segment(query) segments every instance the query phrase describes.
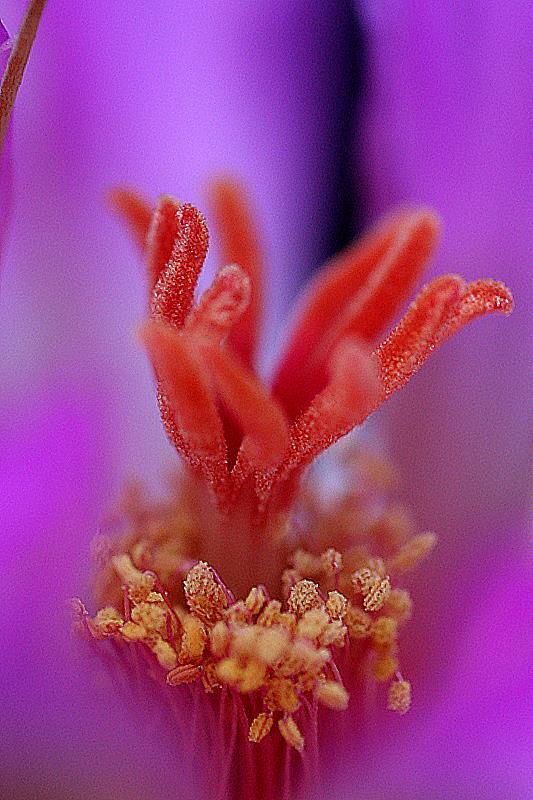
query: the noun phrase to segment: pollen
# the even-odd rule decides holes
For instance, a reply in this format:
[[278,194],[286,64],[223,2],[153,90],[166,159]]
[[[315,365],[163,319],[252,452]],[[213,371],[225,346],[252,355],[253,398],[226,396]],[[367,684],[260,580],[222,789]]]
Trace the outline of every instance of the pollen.
[[183,629],[183,636],[181,642],[181,648],[179,656],[179,660],[183,663],[199,661],[202,657],[205,649],[207,638],[206,630],[201,620],[191,614],[184,616],[182,621]]
[[143,626],[130,621],[121,626],[120,632],[123,638],[129,641],[135,642],[148,641],[149,639],[149,635],[147,629]]
[[226,654],[230,640],[230,632],[227,624],[223,621],[218,621],[212,628],[209,635],[211,652],[217,657],[222,657]]
[[267,601],[268,596],[264,586],[257,587],[253,587],[250,591],[245,601],[246,609],[254,616],[258,615]]
[[366,611],[376,611],[381,609],[390,595],[391,589],[390,580],[388,576],[382,577],[378,571],[366,567],[355,572],[352,577],[354,588],[362,593],[363,597],[363,606]]
[[328,613],[332,619],[342,620],[346,614],[348,606],[348,600],[344,595],[337,591],[332,591],[328,593],[328,597],[326,607]]
[[335,681],[324,681],[318,685],[316,695],[319,702],[332,709],[338,711],[343,711],[347,708],[349,700],[349,696],[347,691],[342,685]]
[[164,608],[158,605],[146,602],[140,602],[132,608],[131,617],[132,621],[143,627],[148,631],[157,634],[162,635],[166,632],[167,624],[167,614]]
[[227,607],[228,603],[225,594],[212,569],[205,562],[199,561],[187,574],[184,584],[185,597],[189,608],[201,619],[208,622],[216,621],[221,618],[223,612]]
[[374,643],[379,647],[385,647],[390,646],[395,642],[397,634],[397,622],[394,618],[383,616],[372,623],[371,636]]
[[92,621],[91,626],[97,638],[106,638],[112,636],[117,635],[120,629],[123,624],[123,620],[114,607],[108,607],[100,610]]
[[324,600],[320,593],[318,585],[312,581],[308,580],[300,580],[291,589],[288,600],[288,608],[294,614],[300,617],[307,612],[313,609],[323,609],[325,605]]
[[349,603],[344,620],[348,631],[351,638],[356,639],[354,640],[367,638],[370,634],[372,623],[370,615],[360,608]]
[[250,726],[249,731],[248,738],[250,742],[257,743],[263,740],[268,735],[272,728],[273,724],[273,715],[263,712],[254,718]]
[[317,607],[305,612],[297,624],[297,635],[313,640],[317,640],[322,636],[329,624],[330,620],[325,610]]
[[177,655],[175,651],[168,642],[158,637],[150,646],[150,648],[156,657],[162,669],[171,670],[176,667],[177,661]]
[[426,533],[414,537],[404,544],[395,556],[390,560],[389,565],[391,572],[397,574],[409,571],[417,567],[420,563],[433,549],[436,543],[436,536],[431,533]]
[[189,664],[185,665],[182,665],[170,670],[166,676],[166,683],[172,686],[178,686],[187,683],[192,683],[200,677],[202,670],[198,665]]
[[288,678],[279,678],[277,679],[272,679],[269,684],[263,700],[265,706],[272,711],[281,711],[289,713],[293,713],[300,707],[300,700],[295,685]]
[[385,613],[399,621],[404,621],[410,619],[412,612],[413,603],[409,593],[403,589],[392,589],[390,594],[383,608]]
[[398,659],[394,656],[389,654],[385,654],[378,657],[375,662],[372,669],[375,679],[379,682],[387,682],[395,674],[398,669]]
[[143,601],[148,601],[152,602],[162,600],[162,596],[158,593],[154,593],[155,583],[155,576],[151,573],[146,572],[137,577],[132,578],[128,583],[128,596],[133,603],[139,603]]
[[366,596],[379,582],[381,577],[379,573],[367,567],[365,567],[356,571],[352,576],[352,580],[355,590]]
[[300,752],[304,749],[305,740],[292,716],[288,715],[278,720],[278,727],[283,737],[289,745]]
[[390,684],[388,692],[388,709],[395,711],[400,714],[404,714],[410,709],[411,703],[411,685],[409,681],[403,680],[395,680]]

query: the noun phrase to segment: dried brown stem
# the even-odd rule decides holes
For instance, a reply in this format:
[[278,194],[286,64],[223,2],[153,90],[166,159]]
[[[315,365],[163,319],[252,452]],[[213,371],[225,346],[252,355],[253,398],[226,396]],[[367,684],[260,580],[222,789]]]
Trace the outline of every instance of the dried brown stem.
[[29,4],[23,21],[17,37],[14,43],[11,53],[0,87],[0,155],[1,155],[11,113],[37,31],[46,0],[31,0]]

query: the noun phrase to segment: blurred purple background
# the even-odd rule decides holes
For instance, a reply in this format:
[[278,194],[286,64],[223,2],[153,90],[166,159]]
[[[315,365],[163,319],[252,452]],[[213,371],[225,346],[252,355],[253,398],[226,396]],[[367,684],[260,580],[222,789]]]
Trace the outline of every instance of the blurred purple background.
[[[74,657],[65,634],[64,598],[88,594],[88,543],[127,475],[140,475],[155,487],[174,458],[160,427],[150,372],[132,334],[144,310],[144,285],[136,253],[103,202],[108,187],[128,182],[154,196],[167,191],[205,207],[205,186],[211,176],[229,171],[245,181],[255,205],[271,270],[265,366],[282,340],[281,320],[304,277],[363,224],[398,202],[431,204],[443,216],[443,241],[432,271],[504,279],[514,291],[517,309],[511,318],[479,322],[441,350],[430,366],[375,419],[403,471],[405,493],[422,523],[438,531],[441,545],[414,587],[416,617],[402,643],[404,669],[415,682],[415,708],[409,718],[390,721],[357,752],[346,754],[345,768],[331,776],[340,798],[527,800],[532,778],[526,767],[526,546],[531,344],[531,240],[530,65],[531,11],[528,3],[472,2],[456,8],[444,3],[382,2],[186,2],[122,3],[49,1],[17,103],[13,145],[14,206],[0,280],[0,484],[3,635],[6,644],[0,675],[6,698],[3,705],[2,784],[6,797],[127,799],[195,796],[175,755],[133,722],[117,701],[97,702],[86,669]],[[17,0],[0,0],[0,17],[11,33],[17,30],[25,5]]]

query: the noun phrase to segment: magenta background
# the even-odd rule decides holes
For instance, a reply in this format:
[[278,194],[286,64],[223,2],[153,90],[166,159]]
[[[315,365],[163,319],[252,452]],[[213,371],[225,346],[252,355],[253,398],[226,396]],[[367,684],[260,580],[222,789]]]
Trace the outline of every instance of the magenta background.
[[[341,202],[342,135],[346,124],[346,76],[353,44],[348,2],[159,2],[147,13],[147,4],[50,0],[18,101],[13,152],[15,179],[14,209],[0,283],[0,471],[2,628],[7,641],[0,676],[7,698],[3,705],[2,792],[12,797],[125,799],[196,796],[174,753],[134,726],[119,703],[97,701],[84,668],[73,656],[64,633],[63,598],[87,592],[87,551],[100,519],[128,473],[144,475],[155,487],[173,457],[160,428],[149,370],[131,335],[143,309],[143,283],[135,253],[102,201],[106,189],[125,180],[154,195],[165,190],[204,206],[206,179],[226,169],[246,179],[261,222],[272,279],[267,339],[279,337],[279,323],[296,288],[325,253]],[[526,768],[526,536],[531,344],[531,167],[527,144],[532,75],[526,52],[531,23],[527,3],[471,2],[454,11],[445,3],[367,1],[360,22],[367,35],[367,100],[353,127],[351,159],[368,218],[400,201],[431,203],[444,218],[444,238],[433,270],[506,279],[516,295],[517,309],[512,318],[481,321],[439,353],[421,376],[376,419],[407,476],[405,489],[423,523],[437,529],[442,543],[415,586],[416,617],[403,645],[405,669],[416,685],[414,713],[348,748],[343,769],[330,776],[338,797],[527,800],[532,779]],[[0,16],[10,31],[17,30],[23,3],[0,0]]]

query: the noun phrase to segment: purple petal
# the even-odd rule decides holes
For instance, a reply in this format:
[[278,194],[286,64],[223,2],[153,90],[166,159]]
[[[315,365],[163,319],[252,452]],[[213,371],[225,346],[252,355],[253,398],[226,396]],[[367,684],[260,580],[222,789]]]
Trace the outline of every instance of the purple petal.
[[[417,648],[418,660],[436,662],[441,667],[421,693],[415,686],[412,709],[407,716],[391,720],[391,715],[378,715],[373,736],[358,745],[358,752],[345,754],[340,784],[333,794],[341,800],[359,796],[371,800],[392,797],[396,800],[454,800],[459,797],[465,800],[528,800],[533,782],[528,729],[531,716],[529,624],[526,598],[531,596],[531,580],[525,579],[528,562],[527,550],[506,550],[503,546],[492,563],[478,563],[478,579],[472,579],[466,593],[450,575],[450,589],[461,592],[463,612],[454,597],[435,620],[440,632],[440,647],[431,647],[419,629]],[[458,642],[451,648],[446,635],[454,626],[458,628]],[[525,530],[509,531],[509,540],[524,539]]]
[[356,146],[369,191],[371,216],[399,203],[421,203],[433,206],[443,218],[442,242],[431,273],[457,272],[469,277],[494,277],[507,283],[515,295],[515,313],[507,320],[488,319],[457,336],[385,413],[393,432],[391,439],[412,485],[411,496],[424,512],[425,525],[442,519],[448,531],[476,518],[482,531],[495,518],[523,515],[527,505],[529,473],[529,447],[524,431],[529,428],[531,343],[530,328],[531,280],[531,242],[530,225],[532,152],[528,111],[532,89],[529,46],[533,20],[531,3],[521,0],[504,9],[499,2],[475,2],[463,5],[369,0],[363,4],[368,46],[368,96]]

